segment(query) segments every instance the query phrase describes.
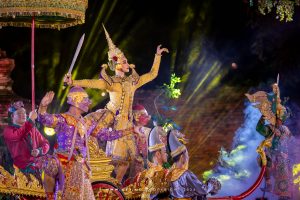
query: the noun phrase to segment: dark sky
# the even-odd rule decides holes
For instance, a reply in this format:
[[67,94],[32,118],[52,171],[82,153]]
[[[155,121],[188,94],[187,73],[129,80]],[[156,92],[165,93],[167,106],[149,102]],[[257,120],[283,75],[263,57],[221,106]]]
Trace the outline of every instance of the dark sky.
[[[300,69],[299,63],[300,37],[300,9],[296,8],[293,22],[281,22],[276,18],[274,13],[264,16],[258,13],[256,6],[250,7],[247,1],[238,0],[224,1],[217,0],[195,1],[190,0],[172,1],[142,1],[137,0],[109,1],[89,1],[89,7],[86,13],[86,24],[61,30],[36,29],[36,87],[38,100],[48,90],[58,91],[61,86],[61,79],[68,69],[80,36],[85,33],[86,39],[77,62],[78,74],[76,78],[97,78],[101,64],[107,61],[107,45],[101,24],[105,23],[106,27],[114,41],[125,53],[130,63],[134,63],[137,67],[137,71],[142,74],[150,70],[157,44],[162,44],[170,49],[170,54],[164,55],[158,78],[144,88],[146,89],[153,88],[169,81],[170,74],[174,72],[180,76],[187,75],[189,82],[189,73],[197,74],[201,66],[197,67],[189,63],[188,58],[197,47],[201,56],[205,52],[204,60],[211,62],[218,59],[223,75],[220,83],[240,87],[256,87],[260,84],[268,84],[276,79],[277,73],[280,73],[282,94],[299,99],[298,92]],[[15,59],[16,67],[12,74],[15,82],[13,86],[15,92],[21,96],[30,98],[30,28],[19,28],[3,27],[0,31],[0,48],[7,51],[8,56]],[[238,68],[234,70],[230,68],[232,62],[237,63]],[[192,90],[186,80],[184,88]]]

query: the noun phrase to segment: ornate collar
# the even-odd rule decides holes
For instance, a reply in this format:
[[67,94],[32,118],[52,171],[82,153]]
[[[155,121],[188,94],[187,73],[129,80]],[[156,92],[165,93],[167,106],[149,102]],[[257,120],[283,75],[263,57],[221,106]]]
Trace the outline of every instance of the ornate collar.
[[132,80],[133,84],[137,84],[138,80],[139,80],[139,76],[135,70],[136,69],[131,68],[132,70],[132,71],[131,75],[127,76],[126,75],[122,78],[118,76],[114,75],[115,76],[109,76],[106,72],[106,67],[103,67],[100,74],[101,74],[101,78],[105,80],[109,85],[112,85],[112,83],[118,83],[122,82],[122,80],[126,81],[128,80]]
[[180,178],[188,169],[188,163],[187,163],[181,168],[176,167],[175,163],[174,163],[171,168],[170,171],[169,175],[169,179],[172,183],[173,182]]
[[170,173],[170,181],[173,182],[179,179],[187,170],[187,169],[178,168],[174,168]]
[[64,113],[60,115],[65,119],[67,124],[73,126],[73,127],[77,127],[79,135],[80,135],[82,139],[87,132],[85,125],[85,121],[84,118],[81,119],[69,113]]

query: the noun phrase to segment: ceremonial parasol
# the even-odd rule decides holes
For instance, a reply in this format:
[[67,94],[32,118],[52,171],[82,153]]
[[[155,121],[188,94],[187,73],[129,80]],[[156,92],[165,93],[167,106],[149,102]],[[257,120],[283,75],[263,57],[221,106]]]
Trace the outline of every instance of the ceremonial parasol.
[[35,92],[34,69],[34,33],[35,27],[39,28],[43,28],[60,29],[69,27],[85,23],[85,12],[87,8],[88,4],[88,0],[0,0],[0,28],[5,26],[22,27],[31,27],[32,32],[31,35],[31,68],[32,90],[32,111],[35,107]]

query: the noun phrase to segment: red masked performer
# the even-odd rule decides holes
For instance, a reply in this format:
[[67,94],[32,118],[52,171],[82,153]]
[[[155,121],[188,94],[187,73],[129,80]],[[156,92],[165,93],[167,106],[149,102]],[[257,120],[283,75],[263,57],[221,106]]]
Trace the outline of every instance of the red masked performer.
[[132,111],[133,109],[133,117],[134,131],[136,139],[136,143],[138,155],[134,168],[134,176],[138,173],[142,171],[146,168],[147,168],[147,147],[148,149],[147,143],[147,139],[151,130],[151,128],[146,127],[146,126],[151,118],[144,106],[140,104],[138,104],[133,106]]

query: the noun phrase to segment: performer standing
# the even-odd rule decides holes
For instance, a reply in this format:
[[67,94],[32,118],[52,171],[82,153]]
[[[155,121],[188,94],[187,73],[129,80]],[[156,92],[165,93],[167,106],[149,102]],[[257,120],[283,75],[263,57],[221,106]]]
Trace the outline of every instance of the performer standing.
[[[288,145],[290,141],[291,135],[290,130],[284,124],[285,120],[287,119],[288,115],[286,108],[281,104],[280,95],[280,91],[277,83],[272,85],[273,91],[272,93],[266,94],[265,104],[260,100],[260,104],[269,105],[269,109],[264,109],[270,111],[262,111],[262,116],[257,124],[256,130],[262,135],[266,138],[270,138],[272,141],[272,147],[266,150],[267,157],[267,161],[268,161],[265,175],[266,187],[261,189],[265,190],[263,191],[271,192],[278,196],[278,200],[288,200],[292,198],[292,170],[289,158]],[[262,90],[252,95],[248,95],[249,100],[255,103],[254,99],[257,99],[256,102],[259,102],[262,92]],[[274,178],[274,186],[272,186],[271,176],[275,177]]]
[[[91,122],[83,118],[82,114],[88,111],[89,106],[91,103],[86,92],[81,87],[74,87],[69,90],[67,103],[70,105],[69,109],[66,113],[56,114],[50,114],[46,113],[47,107],[52,101],[54,96],[54,92],[48,92],[44,97],[41,102],[39,110],[39,120],[43,125],[54,128],[57,134],[57,147],[54,156],[48,158],[45,162],[44,168],[45,172],[45,188],[47,195],[47,199],[54,199],[55,181],[58,180],[59,185],[57,186],[58,190],[56,199],[75,200],[95,199],[91,185],[90,178],[90,169],[88,164],[89,154],[87,141],[89,136],[95,125]],[[102,132],[97,134],[101,139],[110,140],[116,139],[122,136],[118,132],[114,134],[105,135],[106,133]]]
[[10,120],[8,126],[4,130],[4,138],[9,151],[13,159],[14,165],[20,169],[23,173],[31,173],[40,178],[40,166],[37,165],[37,159],[41,156],[45,155],[49,149],[49,143],[35,127],[35,120],[37,117],[36,111],[31,111],[28,119],[26,116],[26,111],[23,102],[18,101],[11,104],[8,111]]
[[[124,136],[117,140],[107,143],[106,154],[112,157],[115,167],[116,179],[121,183],[131,161],[137,156],[136,143],[133,132],[133,124],[132,105],[135,91],[142,86],[152,80],[157,76],[161,59],[162,52],[168,52],[167,48],[161,48],[161,45],[158,46],[151,71],[141,76],[138,75],[133,66],[128,64],[127,59],[121,50],[114,45],[106,29],[104,29],[109,48],[108,57],[109,62],[108,65],[102,65],[101,78],[98,80],[72,80],[70,74],[66,74],[64,80],[68,85],[100,89],[105,90],[109,93],[110,99],[105,108],[90,114],[88,117],[98,123],[92,133],[93,136],[102,129],[110,127],[117,131],[122,131]],[[106,72],[107,66],[116,73],[114,76],[108,76]],[[132,74],[128,76],[125,73],[129,72],[131,68]]]

